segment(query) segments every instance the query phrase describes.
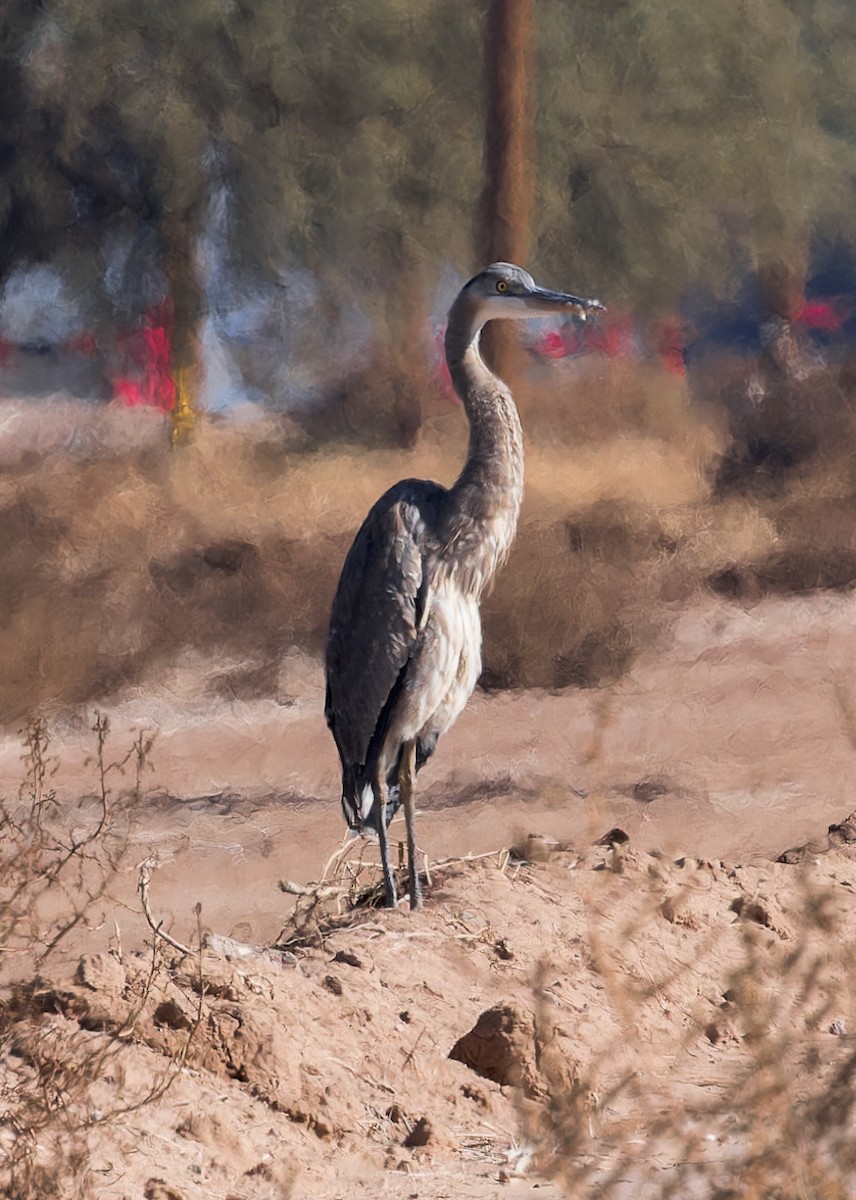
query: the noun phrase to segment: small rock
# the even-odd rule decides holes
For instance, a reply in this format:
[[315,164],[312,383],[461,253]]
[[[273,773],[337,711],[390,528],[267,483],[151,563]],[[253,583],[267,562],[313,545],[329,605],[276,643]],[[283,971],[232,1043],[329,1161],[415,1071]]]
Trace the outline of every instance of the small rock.
[[192,1028],[193,1022],[188,1014],[175,999],[166,999],[155,1008],[153,1019],[156,1026],[167,1027],[177,1030],[188,1030]]
[[594,843],[594,845],[611,847],[625,845],[630,841],[629,835],[624,831],[618,827],[614,827],[605,834]]
[[426,1117],[421,1117],[417,1121],[405,1139],[403,1145],[407,1148],[413,1148],[424,1147],[432,1140],[434,1131],[430,1122]]
[[334,956],[333,962],[341,963],[356,968],[363,968],[366,962],[359,956],[351,951],[343,950],[338,950]]
[[123,967],[113,955],[105,953],[96,953],[82,956],[77,967],[76,978],[79,983],[94,991],[105,991],[115,994],[121,994],[126,986],[126,975]]
[[199,957],[189,961],[176,973],[176,981],[181,987],[209,997],[237,1001],[243,993],[243,974],[235,964],[220,953],[210,948],[205,948]]
[[236,961],[259,958],[263,953],[259,948],[231,937],[219,934],[207,930],[203,936],[203,945],[215,955],[231,960]]
[[734,912],[738,917],[748,920],[767,928],[773,928],[773,922],[769,912],[762,904],[752,901],[747,902],[743,897],[737,897],[730,906],[730,911]]
[[163,1179],[153,1177],[148,1180],[144,1188],[144,1200],[184,1200],[183,1194],[166,1183]]
[[610,848],[612,852],[609,862],[609,867],[612,872],[619,875],[624,874],[625,868],[625,860],[624,845],[619,843],[613,843]]
[[530,1096],[541,1096],[544,1090],[538,1080],[535,1049],[534,1022],[532,1015],[510,1005],[499,1005],[482,1013],[473,1029],[458,1040],[450,1052],[449,1057],[463,1063],[479,1075],[502,1085],[520,1086]]
[[836,1018],[831,1023],[829,1027],[829,1032],[835,1036],[839,1037],[843,1037],[847,1035],[847,1030],[845,1022],[841,1019]]
[[800,846],[792,847],[784,851],[776,858],[775,862],[787,865],[798,865],[804,861],[809,855],[817,852],[811,843]]
[[535,863],[548,861],[556,846],[556,842],[541,834],[530,833],[521,845],[515,846],[512,852],[514,857],[524,862]]
[[331,1126],[320,1116],[316,1112],[310,1122],[310,1126],[319,1138],[326,1138],[330,1137],[333,1131]]
[[830,842],[834,844],[851,844],[856,842],[856,813],[851,813],[843,822],[831,824],[828,828],[828,834]]

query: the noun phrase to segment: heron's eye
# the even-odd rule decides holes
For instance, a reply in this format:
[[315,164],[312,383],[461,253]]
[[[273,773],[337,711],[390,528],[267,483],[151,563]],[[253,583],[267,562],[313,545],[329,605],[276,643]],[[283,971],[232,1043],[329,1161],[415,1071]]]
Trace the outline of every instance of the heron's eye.
[[496,290],[501,293],[507,292],[508,288],[508,283],[504,280],[499,280],[496,285]]

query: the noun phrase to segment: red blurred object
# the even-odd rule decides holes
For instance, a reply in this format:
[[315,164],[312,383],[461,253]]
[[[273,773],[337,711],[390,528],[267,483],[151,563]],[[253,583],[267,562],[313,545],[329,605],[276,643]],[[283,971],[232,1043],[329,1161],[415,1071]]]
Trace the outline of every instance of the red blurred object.
[[837,332],[849,315],[849,306],[834,301],[819,300],[806,303],[794,319],[794,323],[801,325],[808,329],[829,333]]
[[547,332],[533,344],[534,352],[542,357],[559,358],[595,351],[610,358],[632,356],[635,352],[633,320],[628,314],[611,318],[599,318],[580,326],[568,324],[559,329]]
[[113,380],[114,400],[127,407],[144,406],[154,407],[164,411],[171,411],[175,405],[176,389],[170,372],[171,342],[169,327],[171,321],[168,307],[165,302],[146,311],[141,328],[118,335],[117,346],[126,372]]
[[656,325],[654,331],[655,342],[658,355],[666,370],[673,374],[681,376],[686,375],[686,366],[684,358],[684,351],[686,340],[685,329],[682,321],[676,317],[664,317]]
[[635,353],[634,340],[633,319],[628,313],[590,322],[585,327],[585,340],[587,349],[595,350],[610,358],[631,356]]
[[541,357],[558,358],[564,357],[570,352],[565,340],[560,332],[555,329],[546,333],[535,345],[535,350]]
[[98,348],[95,336],[89,333],[84,333],[66,344],[66,348],[73,352],[83,354],[88,357],[93,357],[96,355]]
[[539,356],[551,358],[561,358],[580,353],[587,348],[576,327],[572,326],[565,326],[559,329],[549,331],[536,341],[533,346],[534,352]]

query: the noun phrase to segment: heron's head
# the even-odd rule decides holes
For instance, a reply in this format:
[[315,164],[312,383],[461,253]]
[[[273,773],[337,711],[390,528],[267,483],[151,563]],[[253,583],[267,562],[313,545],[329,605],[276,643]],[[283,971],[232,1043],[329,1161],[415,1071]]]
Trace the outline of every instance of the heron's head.
[[474,332],[490,320],[503,318],[524,319],[571,313],[584,320],[589,311],[603,310],[604,306],[596,299],[588,299],[572,294],[539,287],[529,273],[514,264],[499,262],[489,266],[465,285],[453,307],[453,311],[460,306],[460,314],[465,317]]

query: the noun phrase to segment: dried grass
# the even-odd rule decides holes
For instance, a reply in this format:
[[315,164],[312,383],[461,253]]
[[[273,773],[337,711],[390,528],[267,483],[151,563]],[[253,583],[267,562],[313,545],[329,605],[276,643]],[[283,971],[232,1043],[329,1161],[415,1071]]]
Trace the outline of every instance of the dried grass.
[[34,716],[23,731],[25,778],[14,800],[0,799],[0,832],[3,838],[0,868],[0,983],[0,1191],[13,1200],[91,1195],[88,1138],[94,1125],[123,1118],[164,1094],[182,1063],[194,1029],[144,1094],[103,1113],[89,1101],[93,1085],[109,1073],[168,971],[158,943],[153,943],[150,964],[125,974],[120,946],[106,958],[122,981],[115,994],[115,1012],[92,1005],[76,990],[59,990],[45,977],[50,961],[76,928],[101,926],[100,905],[125,856],[123,829],[126,816],[141,801],[153,738],[140,733],[123,756],[110,757],[108,719],[97,713],[92,726],[94,791],[88,802],[77,810],[63,811],[50,784],[62,765],[53,757],[47,722]]
[[[658,913],[646,910],[631,924],[616,929],[593,918],[586,948],[604,987],[604,1010],[611,1012],[617,1035],[613,1044],[585,1064],[568,1051],[569,1039],[556,1033],[557,1011],[548,983],[561,972],[561,963],[543,964],[536,987],[536,1026],[548,1095],[543,1104],[522,1107],[523,1137],[535,1148],[534,1165],[575,1197],[629,1197],[662,1200],[675,1197],[805,1200],[809,1197],[840,1199],[853,1194],[856,1169],[851,1129],[856,1103],[856,1057],[843,1015],[855,984],[852,924],[841,911],[841,899],[826,886],[815,887],[806,873],[798,912],[791,909],[788,935],[771,931],[765,906],[749,907],[738,922],[739,947],[719,957],[731,965],[718,997],[713,994],[707,956],[715,947],[696,946],[697,956],[657,973]],[[663,1059],[663,1039],[651,1032],[663,1015],[683,1032]],[[710,1050],[708,1079],[690,1086],[688,1064],[707,1058]],[[681,998],[692,994],[695,980],[697,1002],[680,1016]]]
[[[0,474],[0,552],[3,556],[0,717],[19,717],[37,705],[94,701],[162,675],[184,647],[229,658],[233,664],[220,684],[240,699],[277,694],[277,659],[289,645],[320,653],[329,605],[347,546],[370,505],[385,488],[408,474],[452,482],[465,452],[466,428],[459,409],[435,398],[427,407],[420,435],[410,451],[340,441],[332,427],[312,438],[273,418],[240,428],[201,422],[194,443],[171,456],[163,438],[118,436],[107,413],[101,425],[89,412],[85,448],[35,451]],[[528,435],[527,491],[519,538],[485,610],[487,686],[595,686],[619,677],[656,632],[667,607],[706,587],[744,600],[768,591],[850,586],[856,579],[856,464],[848,449],[855,419],[842,389],[834,440],[817,438],[817,451],[775,480],[763,464],[743,467],[738,486],[719,486],[728,439],[722,423],[690,398],[684,381],[652,367],[589,364],[555,365],[518,389]]]

